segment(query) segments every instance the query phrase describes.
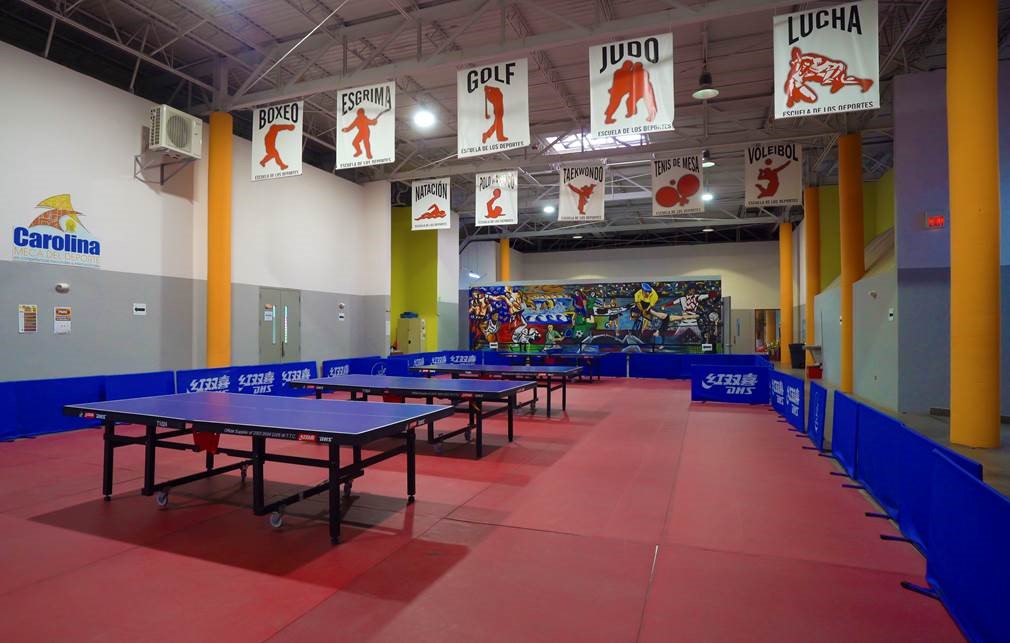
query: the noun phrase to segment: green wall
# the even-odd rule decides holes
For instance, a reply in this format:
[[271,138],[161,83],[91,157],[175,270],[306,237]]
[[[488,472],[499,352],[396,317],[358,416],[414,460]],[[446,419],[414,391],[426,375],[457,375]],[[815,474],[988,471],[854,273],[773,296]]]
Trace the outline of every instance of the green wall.
[[408,311],[415,312],[426,321],[426,334],[425,351],[437,351],[438,334],[437,299],[437,231],[411,231],[411,207],[393,207],[391,214],[391,285],[390,300],[391,342],[395,342],[398,322],[402,312]]

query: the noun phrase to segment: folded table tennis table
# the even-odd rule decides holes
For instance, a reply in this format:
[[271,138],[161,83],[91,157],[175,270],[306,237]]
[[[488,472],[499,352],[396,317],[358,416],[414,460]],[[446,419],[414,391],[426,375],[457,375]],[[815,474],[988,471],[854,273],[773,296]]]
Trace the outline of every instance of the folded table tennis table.
[[535,365],[539,364],[550,365],[561,363],[575,364],[585,367],[582,376],[587,376],[589,381],[601,379],[599,359],[615,353],[587,352],[541,351],[537,352],[527,351],[513,351],[509,352],[500,352],[499,355],[506,358],[523,360],[524,365]]
[[[200,392],[67,405],[63,414],[104,421],[104,458],[102,492],[106,501],[112,497],[114,449],[138,444],[146,448],[142,495],[155,495],[159,506],[167,505],[169,490],[180,485],[239,469],[243,483],[250,464],[253,474],[253,510],[256,515],[270,514],[271,526],[281,527],[286,506],[329,490],[329,529],[332,544],[339,543],[341,516],[340,484],[344,485],[344,494],[349,496],[353,479],[362,476],[365,468],[402,453],[407,457],[407,502],[413,502],[415,491],[415,430],[418,426],[452,415],[450,406],[409,404],[361,404],[357,402],[211,392]],[[210,448],[207,453],[204,471],[162,482],[155,482],[156,449],[199,451],[201,446],[171,439],[201,433],[238,435],[251,437],[251,448],[247,450],[228,447]],[[276,462],[328,469],[328,479],[323,483],[268,504],[264,500],[264,462]],[[328,445],[327,458],[314,458],[266,452],[267,438],[315,442]],[[382,438],[401,438],[404,442],[365,459],[361,455],[361,446]],[[143,436],[116,435],[116,423],[140,424],[147,428]],[[214,452],[242,459],[235,463],[215,467]],[[341,467],[340,446],[353,447],[352,464]]]
[[[583,370],[581,366],[514,365],[462,364],[433,364],[431,365],[411,367],[411,371],[423,374],[429,378],[436,374],[448,374],[454,379],[465,377],[472,378],[509,380],[528,379],[536,382],[538,386],[545,389],[547,397],[546,411],[549,418],[552,414],[552,392],[560,388],[562,395],[562,411],[567,409],[567,384],[569,380],[580,375]],[[535,412],[538,396],[534,388],[535,394],[530,408]]]

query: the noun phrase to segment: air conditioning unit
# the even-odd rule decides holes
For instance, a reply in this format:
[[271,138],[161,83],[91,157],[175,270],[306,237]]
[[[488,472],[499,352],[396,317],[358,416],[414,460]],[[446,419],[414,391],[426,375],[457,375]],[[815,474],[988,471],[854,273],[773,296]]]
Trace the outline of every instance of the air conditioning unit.
[[149,142],[149,149],[155,151],[161,151],[173,157],[200,159],[202,154],[202,120],[166,105],[161,105],[151,110],[151,122]]

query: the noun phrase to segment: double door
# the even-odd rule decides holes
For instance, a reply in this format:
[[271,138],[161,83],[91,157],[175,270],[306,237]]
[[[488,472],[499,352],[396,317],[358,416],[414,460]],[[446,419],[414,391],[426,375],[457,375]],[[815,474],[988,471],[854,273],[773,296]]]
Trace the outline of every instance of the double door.
[[259,357],[262,364],[300,361],[300,313],[301,295],[300,291],[274,288],[260,288],[259,299]]

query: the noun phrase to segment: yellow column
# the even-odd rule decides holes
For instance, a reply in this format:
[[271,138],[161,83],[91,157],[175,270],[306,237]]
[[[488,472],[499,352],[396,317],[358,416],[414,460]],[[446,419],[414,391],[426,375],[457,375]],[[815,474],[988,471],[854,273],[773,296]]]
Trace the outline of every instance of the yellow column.
[[863,218],[863,193],[861,149],[861,133],[852,133],[838,137],[839,170],[839,220],[841,267],[840,295],[841,305],[841,376],[840,389],[847,394],[853,392],[853,284],[864,275]]
[[[805,296],[805,344],[810,345],[818,345],[815,327],[815,297],[820,291],[820,222],[819,191],[818,187],[806,187],[804,193],[804,248],[806,273]],[[807,356],[807,364],[813,364],[813,356],[808,351]]]
[[228,366],[231,362],[231,219],[232,195],[232,116],[225,112],[213,112],[210,116],[208,175],[207,258],[207,321],[206,367]]
[[508,238],[502,238],[499,243],[499,270],[498,281],[508,281],[511,279],[510,274],[510,248]]
[[792,224],[788,221],[783,221],[779,228],[779,275],[780,309],[781,319],[780,362],[786,367],[790,367],[789,344],[794,342],[793,329],[793,233]]
[[949,158],[951,286],[950,311],[950,389],[951,407],[950,440],[954,443],[979,448],[997,448],[1000,443],[1000,357],[998,347],[1000,332],[1000,239],[998,122],[997,107],[997,0],[947,0],[947,123]]

